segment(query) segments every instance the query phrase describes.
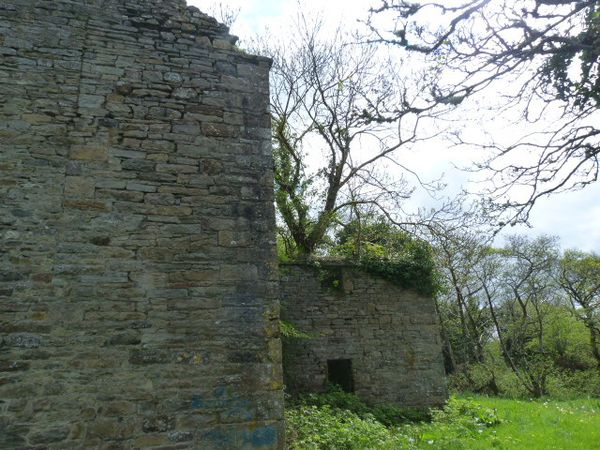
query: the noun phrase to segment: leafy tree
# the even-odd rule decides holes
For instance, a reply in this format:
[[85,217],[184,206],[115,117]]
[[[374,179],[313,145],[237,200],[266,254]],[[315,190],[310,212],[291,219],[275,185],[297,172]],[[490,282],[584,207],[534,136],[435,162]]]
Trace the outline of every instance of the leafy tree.
[[[447,370],[462,387],[488,393],[499,393],[507,389],[536,397],[547,394],[558,386],[581,386],[577,372],[592,368],[597,361],[600,317],[600,259],[597,255],[568,250],[561,257],[556,239],[546,236],[531,239],[521,236],[511,236],[503,248],[494,248],[474,230],[446,232],[439,230],[434,242],[436,258],[445,288],[437,298]],[[515,380],[508,385],[507,380]]]
[[549,305],[545,320],[545,338],[547,347],[555,367],[559,369],[563,369],[571,372],[587,370],[595,366],[595,361],[590,345],[589,331],[582,322],[575,317],[571,308],[567,301],[554,305]]
[[[382,0],[380,5],[373,9],[369,22],[375,35],[372,41],[395,45],[424,56],[432,68],[445,74],[435,79],[430,88],[430,99],[444,103],[459,104],[465,99],[495,84],[498,90],[502,85],[507,106],[518,104],[522,107],[523,121],[534,122],[547,119],[550,111],[560,112],[560,120],[511,144],[491,143],[493,154],[480,168],[491,171],[494,188],[490,193],[488,208],[493,213],[501,214],[507,212],[509,221],[527,221],[531,209],[538,199],[550,194],[584,186],[598,180],[600,151],[600,3],[596,0],[469,0],[441,2],[425,0]],[[517,191],[525,196],[507,196]],[[394,23],[392,30],[386,23]],[[384,18],[393,19],[385,23]]]
[[483,362],[485,355],[484,349],[491,337],[489,312],[482,296],[483,285],[479,277],[478,270],[487,254],[487,244],[480,234],[464,231],[449,231],[438,226],[433,234],[436,259],[445,288],[437,300],[445,352],[447,372],[453,372],[473,363]]
[[494,315],[503,355],[510,366],[530,393],[536,397],[547,394],[547,378],[552,367],[546,340],[546,317],[556,295],[556,286],[553,282],[553,269],[558,258],[557,240],[544,235],[532,241],[520,236],[512,236],[500,255],[504,258],[503,269],[500,275],[501,288],[498,307],[490,300],[490,308]]
[[496,393],[500,391],[493,366],[481,363],[493,362],[497,348],[504,361],[530,395],[539,396],[548,393],[547,380],[553,365],[552,348],[548,341],[548,315],[560,304],[553,275],[558,253],[556,241],[548,237],[542,237],[532,240],[517,236],[510,237],[506,246],[500,249],[491,248],[488,243],[473,235],[465,233],[452,235],[437,243],[436,248],[442,272],[449,288],[440,299],[442,328],[447,330],[455,359],[455,366],[468,377],[470,367],[477,365],[486,368],[489,376],[486,385],[479,388]]
[[558,278],[560,285],[566,293],[572,305],[572,310],[577,318],[582,321],[589,331],[592,353],[600,369],[600,256],[572,250],[565,253],[560,262],[560,270]]

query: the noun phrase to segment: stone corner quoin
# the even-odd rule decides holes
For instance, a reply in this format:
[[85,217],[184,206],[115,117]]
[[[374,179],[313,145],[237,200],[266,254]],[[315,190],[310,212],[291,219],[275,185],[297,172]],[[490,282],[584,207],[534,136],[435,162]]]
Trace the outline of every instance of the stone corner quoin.
[[225,27],[180,0],[3,0],[0,15],[0,449],[141,448],[280,448],[284,445],[281,352],[279,333],[268,84],[269,60],[241,53]]

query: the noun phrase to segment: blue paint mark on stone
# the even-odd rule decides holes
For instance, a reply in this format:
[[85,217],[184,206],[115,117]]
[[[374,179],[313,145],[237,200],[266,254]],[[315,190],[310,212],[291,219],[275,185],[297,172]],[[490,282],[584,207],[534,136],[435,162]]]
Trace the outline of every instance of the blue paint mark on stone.
[[229,449],[237,447],[234,441],[235,437],[235,433],[227,432],[221,429],[213,429],[201,435],[201,440],[202,444],[206,446],[205,448],[217,449]]
[[268,426],[260,427],[253,430],[248,430],[244,432],[243,440],[244,445],[248,445],[254,447],[272,447],[276,445],[278,441],[278,428],[274,425],[270,425]]
[[217,398],[225,396],[227,391],[225,387],[216,387],[213,392],[215,397],[217,397]]
[[250,421],[255,419],[255,415],[253,407],[251,402],[247,401],[240,400],[239,402],[229,402],[228,404],[224,405],[226,409],[221,413],[222,417],[230,421]]
[[192,405],[191,405],[193,409],[199,409],[203,407],[204,405],[204,401],[201,395],[197,394],[192,397]]

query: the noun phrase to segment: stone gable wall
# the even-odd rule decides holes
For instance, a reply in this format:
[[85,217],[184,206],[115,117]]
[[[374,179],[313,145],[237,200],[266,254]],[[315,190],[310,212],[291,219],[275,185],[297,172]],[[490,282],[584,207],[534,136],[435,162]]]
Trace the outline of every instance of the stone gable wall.
[[281,350],[279,342],[268,84],[269,61],[236,51],[225,27],[179,0],[3,0],[0,5],[0,449],[279,448],[282,444]]
[[281,318],[293,324],[298,331],[309,334],[310,338],[284,338],[284,369],[286,389],[292,392],[319,392],[325,390],[328,378],[327,360],[351,359],[355,393],[370,403],[390,403],[402,406],[424,408],[442,404],[447,399],[439,330],[433,300],[401,288],[381,278],[370,275],[353,266],[323,263],[319,269],[301,264],[286,264],[281,266]]

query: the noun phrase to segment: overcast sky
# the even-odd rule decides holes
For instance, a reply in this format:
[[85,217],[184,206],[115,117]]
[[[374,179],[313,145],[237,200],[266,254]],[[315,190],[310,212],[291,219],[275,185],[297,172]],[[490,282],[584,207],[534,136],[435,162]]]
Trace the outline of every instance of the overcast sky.
[[[600,252],[600,181],[579,191],[559,194],[541,200],[534,209],[531,216],[531,228],[520,226],[506,229],[506,233],[523,233],[533,236],[544,234],[559,236],[563,248],[577,248],[582,250]],[[222,4],[240,11],[238,18],[232,28],[232,33],[240,37],[242,43],[255,34],[264,33],[267,29],[275,36],[288,34],[289,24],[298,9],[298,0],[188,0],[188,4],[196,6],[206,12],[215,10],[215,5]],[[435,178],[444,172],[449,191],[455,192],[468,185],[471,174],[461,172],[453,168],[451,163],[461,166],[469,164],[469,159],[474,153],[463,150],[449,147],[442,142],[423,149],[411,160],[412,168],[425,178]],[[339,22],[353,24],[358,20],[366,18],[369,5],[378,2],[367,0],[301,0],[301,10],[307,13],[314,12],[330,21],[333,27]],[[425,197],[419,196],[414,201],[427,202]],[[494,118],[489,116],[489,123],[494,122]],[[480,121],[485,126],[486,118]]]

